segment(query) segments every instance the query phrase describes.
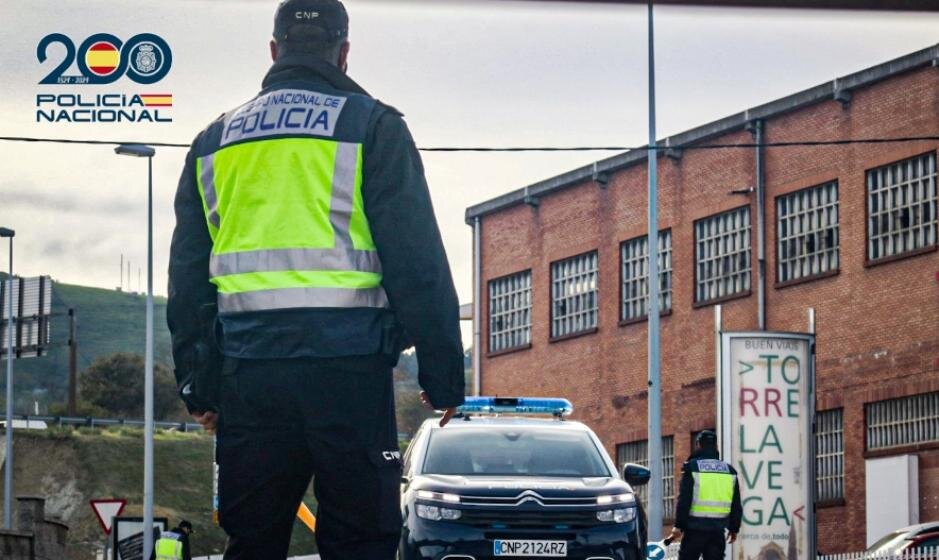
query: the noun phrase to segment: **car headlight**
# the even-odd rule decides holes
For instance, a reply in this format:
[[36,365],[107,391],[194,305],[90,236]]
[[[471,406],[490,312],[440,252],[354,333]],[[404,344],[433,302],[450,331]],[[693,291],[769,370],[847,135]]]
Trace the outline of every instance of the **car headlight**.
[[636,517],[636,508],[630,507],[611,510],[603,510],[597,512],[597,519],[602,522],[625,523],[633,521]]
[[597,497],[597,505],[611,505],[615,506],[621,504],[635,505],[635,499],[634,495],[630,493],[625,494],[611,495],[602,495]]
[[460,503],[460,496],[455,494],[434,492],[425,490],[419,490],[417,493],[417,497],[421,499],[440,501],[451,503]]
[[430,505],[422,504],[416,504],[416,512],[418,517],[429,520],[436,521],[444,520],[451,521],[460,519],[461,515],[461,510]]

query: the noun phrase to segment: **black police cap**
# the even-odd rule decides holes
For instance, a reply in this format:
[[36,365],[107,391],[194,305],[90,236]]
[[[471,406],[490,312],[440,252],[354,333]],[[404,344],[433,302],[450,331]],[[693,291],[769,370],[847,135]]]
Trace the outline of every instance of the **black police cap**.
[[697,434],[696,439],[696,443],[703,445],[717,445],[717,437],[714,431],[708,430],[703,430]]
[[327,44],[333,44],[340,40],[347,38],[349,19],[344,5],[338,0],[283,0],[278,7],[275,16],[273,35],[276,41],[308,40],[312,38],[322,38]]

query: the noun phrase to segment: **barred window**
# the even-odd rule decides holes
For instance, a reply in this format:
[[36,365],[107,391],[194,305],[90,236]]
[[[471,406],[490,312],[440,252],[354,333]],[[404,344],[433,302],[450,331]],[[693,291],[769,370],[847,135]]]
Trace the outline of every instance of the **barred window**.
[[824,502],[844,498],[844,432],[843,409],[839,409],[821,411],[816,414],[816,423],[815,444],[817,501]]
[[695,302],[705,302],[749,291],[751,280],[750,249],[750,208],[747,206],[695,221],[696,279]]
[[828,183],[777,197],[777,278],[779,283],[816,276],[839,268],[839,197],[837,180]]
[[939,442],[939,392],[933,392],[866,404],[867,436],[867,450],[887,449],[929,442]]
[[491,280],[489,284],[489,352],[496,352],[508,349],[528,346],[531,342],[531,270]]
[[[641,318],[648,314],[648,236],[641,236],[621,243],[622,299],[620,319],[625,321]],[[658,261],[660,285],[659,311],[667,311],[671,309],[672,292],[671,229],[658,232]]]
[[867,171],[868,223],[868,260],[872,261],[901,254],[936,245],[937,241],[937,190],[936,153],[930,153]]
[[598,323],[598,251],[593,251],[556,262],[551,264],[552,298],[551,336],[555,338],[586,331],[596,328]]
[[[664,436],[662,442],[663,518],[668,519],[675,519],[675,475],[674,436]],[[627,463],[635,463],[649,468],[648,453],[648,440],[639,441],[616,445],[617,460],[620,470]],[[648,505],[647,486],[641,486],[634,489],[645,507]]]

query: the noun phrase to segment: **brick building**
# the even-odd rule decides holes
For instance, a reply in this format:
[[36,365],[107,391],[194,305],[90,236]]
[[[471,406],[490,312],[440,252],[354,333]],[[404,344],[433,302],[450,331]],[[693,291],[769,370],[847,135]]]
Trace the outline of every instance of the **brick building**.
[[[757,188],[758,158],[763,169],[765,237],[765,317],[768,330],[806,331],[808,307],[817,312],[818,510],[819,551],[831,553],[864,549],[866,540],[865,468],[868,461],[880,456],[915,455],[918,461],[919,521],[939,520],[939,254],[937,250],[937,140],[733,149],[663,149],[672,146],[754,143],[756,129],[762,127],[765,143],[935,136],[939,133],[939,44],[659,141],[659,257],[662,284],[661,355],[666,517],[670,517],[678,472],[697,431],[715,426],[714,304],[721,303],[725,331],[758,329]],[[481,394],[566,396],[574,402],[576,418],[591,426],[618,460],[645,460],[647,408],[645,263],[647,161],[644,150],[627,152],[468,208],[466,221],[476,228],[480,387]]]

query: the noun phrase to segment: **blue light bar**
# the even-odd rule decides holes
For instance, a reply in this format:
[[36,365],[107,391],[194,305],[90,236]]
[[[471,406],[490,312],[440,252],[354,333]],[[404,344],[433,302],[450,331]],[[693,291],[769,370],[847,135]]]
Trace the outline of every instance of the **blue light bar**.
[[467,413],[483,413],[538,414],[548,414],[556,416],[565,416],[573,413],[573,407],[569,400],[563,398],[497,397],[466,397],[464,404],[458,408],[458,412]]

